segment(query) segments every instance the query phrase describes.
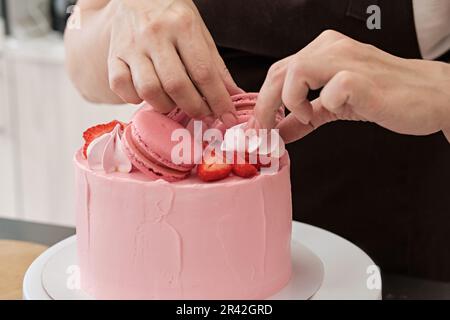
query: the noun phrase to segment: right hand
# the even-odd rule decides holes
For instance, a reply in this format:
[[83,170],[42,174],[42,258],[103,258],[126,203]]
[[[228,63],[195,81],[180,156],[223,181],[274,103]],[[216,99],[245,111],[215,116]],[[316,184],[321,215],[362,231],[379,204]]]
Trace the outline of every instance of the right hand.
[[111,0],[108,6],[112,6],[111,37],[109,47],[108,70],[110,87],[112,91],[127,103],[137,104],[146,101],[161,113],[167,113],[177,106],[184,110],[190,117],[197,119],[208,119],[218,117],[229,127],[236,123],[235,111],[230,95],[243,92],[234,82],[217,50],[214,42],[195,6],[191,0],[155,0],[151,1],[135,0]]
[[[387,129],[401,134],[418,135],[429,135],[443,130],[448,139],[448,130],[444,129],[450,125],[450,67],[445,63],[400,58],[389,54],[375,47],[354,40],[340,33],[330,30],[323,33],[307,46],[297,53],[278,62],[272,66],[260,91],[255,108],[255,118],[250,121],[249,127],[271,128],[276,124],[282,136],[287,143],[297,140],[328,122],[339,120],[364,121],[375,123]],[[282,103],[292,112],[277,125],[274,116]],[[311,102],[308,99],[308,91],[321,89],[319,98]]]

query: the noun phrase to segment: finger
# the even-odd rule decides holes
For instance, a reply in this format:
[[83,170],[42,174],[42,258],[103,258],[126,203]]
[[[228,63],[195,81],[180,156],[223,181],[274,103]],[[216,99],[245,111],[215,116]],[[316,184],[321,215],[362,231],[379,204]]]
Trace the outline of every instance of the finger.
[[193,10],[197,15],[199,19],[203,33],[209,47],[212,57],[215,62],[218,71],[229,94],[233,95],[245,93],[245,91],[239,87],[238,87],[225,64],[217,49],[215,42],[201,16],[196,6],[193,4]]
[[280,129],[280,134],[286,143],[290,143],[300,139],[307,135],[324,124],[338,119],[320,104],[320,99],[316,99],[311,103],[313,111],[313,115],[311,121],[307,124],[300,122],[294,114],[290,114],[277,125],[277,129]]
[[204,96],[210,108],[216,116],[220,118],[225,125],[229,127],[234,126],[238,121],[235,115],[236,111],[233,104],[230,96],[218,72],[214,61],[211,56],[210,50],[203,36],[199,37],[197,32],[202,32],[200,26],[196,32],[187,33],[187,36],[179,38],[177,44],[178,51],[190,77],[198,89]]
[[182,109],[192,118],[197,119],[201,119],[211,114],[211,111],[207,104],[197,90],[187,74],[178,54],[170,42],[154,42],[156,47],[151,48],[150,54],[158,77],[163,88],[167,95],[174,101],[176,105]]
[[348,120],[367,120],[381,124],[384,120],[383,110],[382,106],[381,95],[372,81],[366,77],[353,72],[345,71],[341,71],[336,74],[323,89],[320,96],[321,102],[324,108],[335,114],[342,119],[351,118]]
[[260,128],[270,129],[274,127],[276,123],[276,115],[282,103],[281,97],[284,80],[286,72],[286,68],[291,57],[288,57],[272,65],[262,86],[255,106],[254,113],[255,121]]
[[313,52],[321,48],[326,47],[340,40],[347,39],[349,39],[349,37],[339,32],[332,30],[325,30],[303,49],[299,52],[303,52],[308,53]]
[[[265,128],[272,128],[275,124],[275,112],[282,103],[282,89],[284,85],[284,81],[288,82],[288,86],[286,90],[286,100],[289,100],[285,107],[289,107],[289,102],[292,106],[292,112],[297,115],[300,120],[307,123],[311,116],[311,105],[306,99],[309,89],[317,89],[326,84],[336,72],[336,67],[331,64],[328,65],[323,63],[323,57],[316,54],[321,48],[325,48],[337,41],[347,38],[345,35],[328,29],[295,55],[286,58],[278,62],[272,66],[264,83],[261,89],[255,109],[255,122]],[[289,63],[295,63],[289,75],[287,80],[286,77]],[[306,62],[312,62],[310,56],[314,56],[315,67],[309,66]],[[299,93],[295,91],[299,89]]]
[[308,124],[312,117],[312,106],[308,98],[308,94],[310,90],[316,90],[324,86],[334,76],[338,69],[335,64],[324,64],[323,61],[326,58],[321,55],[306,58],[298,55],[289,63],[283,87],[282,98],[284,104],[297,118],[301,123]]
[[170,97],[164,91],[157,75],[152,61],[147,57],[143,55],[137,55],[137,54],[127,58],[130,67],[132,78],[136,91],[141,99],[152,105],[153,109],[161,113],[167,113],[174,109],[176,106]]
[[234,80],[226,65],[218,51],[215,43],[209,31],[203,21],[202,19],[203,33],[206,40],[210,49],[211,54],[216,66],[220,76],[227,90],[230,95],[235,95],[245,93],[245,91],[239,87]]
[[284,82],[282,92],[282,100],[283,104],[298,120],[304,124],[308,124],[312,117],[312,106],[310,102],[307,98],[310,88],[308,83],[302,75],[301,71],[296,68],[288,68]]
[[124,102],[134,104],[140,104],[143,100],[139,96],[134,87],[131,74],[129,67],[126,62],[121,59],[117,57],[108,59],[108,74],[109,84],[112,91],[121,98]]
[[213,58],[215,61],[216,67],[222,80],[229,95],[233,95],[242,94],[246,92],[238,86],[234,80],[232,76],[218,52],[217,53],[211,53],[213,54]]

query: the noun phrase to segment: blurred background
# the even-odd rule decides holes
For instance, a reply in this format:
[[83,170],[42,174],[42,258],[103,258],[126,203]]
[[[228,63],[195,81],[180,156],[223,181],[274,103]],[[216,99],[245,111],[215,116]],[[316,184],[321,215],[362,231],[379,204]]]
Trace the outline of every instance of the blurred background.
[[73,226],[75,218],[73,201],[74,187],[72,161],[73,154],[82,144],[82,132],[91,125],[116,119],[127,120],[135,109],[131,106],[106,106],[92,105],[84,101],[73,87],[65,71],[64,64],[63,30],[74,0],[0,0],[0,219],[4,218],[69,226]]

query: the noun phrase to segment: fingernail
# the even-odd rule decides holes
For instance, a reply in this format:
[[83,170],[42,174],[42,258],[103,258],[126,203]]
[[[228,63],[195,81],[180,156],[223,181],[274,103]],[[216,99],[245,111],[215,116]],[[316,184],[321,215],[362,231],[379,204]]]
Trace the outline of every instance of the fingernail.
[[299,113],[301,114],[297,115],[297,119],[302,123],[306,125],[309,124],[310,120],[308,116],[303,114],[304,113]]
[[256,121],[254,117],[252,116],[248,121],[245,127],[245,129],[254,129],[255,124],[255,120]]
[[294,114],[297,119],[302,123],[306,125],[310,123],[313,113],[313,108],[311,104],[307,99],[306,101],[304,101],[298,110],[294,111]]
[[224,113],[221,117],[222,122],[228,127],[232,127],[238,124],[238,120],[235,114],[231,112]]
[[256,118],[257,117],[252,116],[247,123],[246,129],[253,129],[258,130],[262,128],[262,127],[259,122]]

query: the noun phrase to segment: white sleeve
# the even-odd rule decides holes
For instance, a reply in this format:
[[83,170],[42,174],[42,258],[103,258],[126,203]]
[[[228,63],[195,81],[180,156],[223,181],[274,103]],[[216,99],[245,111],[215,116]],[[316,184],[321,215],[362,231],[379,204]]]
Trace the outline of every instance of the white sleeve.
[[413,0],[414,15],[418,41],[422,56],[425,59],[435,59],[447,52],[450,48],[450,0]]

